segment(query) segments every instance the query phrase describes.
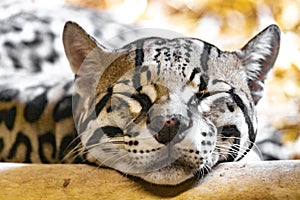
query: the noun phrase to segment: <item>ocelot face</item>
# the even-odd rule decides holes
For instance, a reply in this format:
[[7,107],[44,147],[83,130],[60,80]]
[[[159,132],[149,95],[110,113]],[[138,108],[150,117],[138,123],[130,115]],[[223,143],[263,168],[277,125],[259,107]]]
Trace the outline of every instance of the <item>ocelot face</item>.
[[97,163],[105,165],[130,175],[136,176],[155,184],[176,185],[196,175],[202,174],[213,167],[217,162],[240,160],[250,149],[255,139],[257,123],[256,118],[255,105],[261,97],[262,88],[266,73],[272,68],[278,53],[280,33],[276,25],[270,26],[259,34],[240,50],[233,52],[224,52],[212,45],[194,38],[177,38],[173,39],[153,38],[145,38],[129,44],[120,49],[114,50],[109,50],[99,45],[74,23],[67,23],[64,32],[64,43],[66,54],[70,62],[72,69],[76,74],[76,90],[80,98],[74,110],[75,122],[83,144],[91,156],[96,159]]

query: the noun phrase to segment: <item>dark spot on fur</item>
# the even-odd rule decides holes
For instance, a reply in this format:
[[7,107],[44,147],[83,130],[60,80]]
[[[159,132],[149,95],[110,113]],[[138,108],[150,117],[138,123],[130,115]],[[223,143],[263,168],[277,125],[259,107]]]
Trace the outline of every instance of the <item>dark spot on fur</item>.
[[136,44],[135,57],[135,65],[136,67],[141,66],[142,66],[142,65],[144,61],[144,54],[143,45],[144,41],[142,40],[138,40]]
[[[79,145],[80,139],[77,137],[75,137],[75,133],[71,133],[67,135],[62,139],[59,147],[58,150],[59,161],[63,161],[68,153],[75,148],[78,143]],[[74,163],[82,162],[81,157],[76,157],[74,161]]]
[[118,127],[110,126],[104,126],[103,128],[102,126],[102,131],[109,137],[114,137],[123,136],[123,130]]
[[23,68],[23,66],[20,61],[18,57],[17,59],[17,56],[12,54],[9,54],[8,57],[12,60],[13,66],[16,68],[14,69],[19,69]]
[[208,62],[211,49],[211,45],[210,45],[206,43],[204,43],[204,46],[203,51],[200,57],[200,62],[203,70],[206,71],[208,70]]
[[14,89],[6,89],[2,91],[0,91],[0,101],[4,102],[8,102],[11,101],[17,97],[19,93],[19,91]]
[[112,111],[112,106],[109,106],[106,111],[108,112],[106,113],[111,113]]
[[107,92],[108,93],[104,95],[100,101],[96,104],[95,110],[97,117],[99,114],[102,110],[110,98],[111,98],[113,90],[111,89],[113,88],[108,88]]
[[209,81],[209,77],[205,74],[203,74],[200,76],[200,80],[199,91],[204,91],[207,87]]
[[29,122],[33,122],[38,121],[44,110],[45,109],[48,102],[47,97],[47,91],[44,92],[36,97],[31,101],[28,102],[25,107],[24,111],[24,115],[25,119]]
[[41,70],[41,62],[42,62],[41,58],[35,55],[31,55],[32,65],[34,73],[35,72],[40,72]]
[[46,60],[51,63],[54,63],[59,57],[58,53],[54,50],[53,49],[49,55],[47,55]]
[[196,68],[194,68],[190,76],[189,80],[192,81],[197,73],[200,73],[200,69]]
[[230,112],[234,112],[234,106],[228,103],[226,103],[227,107]]
[[0,152],[2,152],[4,148],[4,143],[3,138],[0,138]]
[[53,114],[54,121],[58,122],[59,121],[66,118],[71,117],[72,117],[72,96],[65,96],[56,104],[54,109]]
[[31,155],[32,150],[32,146],[30,140],[26,135],[21,132],[19,132],[11,149],[10,150],[8,157],[8,159],[12,159],[16,157],[16,154],[19,146],[23,144],[24,146],[25,144],[26,149],[24,153],[25,155],[25,160],[22,161],[25,163],[31,163],[30,155]]
[[6,47],[10,49],[12,49],[16,48],[16,45],[10,41],[7,41],[3,43],[4,47]]
[[0,124],[3,120],[5,124],[8,129],[11,130],[13,129],[16,115],[16,107],[12,107],[11,109],[7,110],[0,110]]
[[16,25],[12,25],[12,27],[13,31],[17,32],[21,32],[23,30],[22,27]]
[[43,146],[46,144],[48,144],[52,146],[52,152],[51,157],[54,159],[56,156],[57,149],[56,148],[56,143],[54,134],[50,132],[47,133],[38,137],[39,145],[38,149],[40,160],[41,158],[42,163],[50,163],[50,162],[45,155],[47,153],[45,152],[44,151],[45,147]]
[[132,79],[134,88],[137,90],[135,91],[140,91],[142,88],[140,81],[140,74],[139,73],[135,73]]

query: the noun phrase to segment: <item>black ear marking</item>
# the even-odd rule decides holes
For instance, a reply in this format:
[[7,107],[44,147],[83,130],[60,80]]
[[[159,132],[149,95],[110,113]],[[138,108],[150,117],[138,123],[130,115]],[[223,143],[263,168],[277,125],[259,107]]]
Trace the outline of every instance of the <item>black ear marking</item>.
[[275,62],[278,55],[280,43],[280,28],[276,25],[270,25],[265,29],[258,34],[245,45],[242,49],[235,52],[242,60],[243,66],[248,78],[248,84],[255,104],[257,104],[262,96],[263,91],[264,81],[266,78],[268,73],[273,67]]

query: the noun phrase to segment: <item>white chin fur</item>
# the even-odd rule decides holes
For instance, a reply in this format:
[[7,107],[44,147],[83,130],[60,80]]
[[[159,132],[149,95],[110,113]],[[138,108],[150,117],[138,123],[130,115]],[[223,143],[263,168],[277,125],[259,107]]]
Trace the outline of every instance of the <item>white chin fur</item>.
[[193,177],[193,175],[192,171],[184,168],[185,167],[172,166],[169,166],[165,167],[155,171],[145,173],[133,174],[132,175],[139,177],[148,182],[159,185],[177,185]]

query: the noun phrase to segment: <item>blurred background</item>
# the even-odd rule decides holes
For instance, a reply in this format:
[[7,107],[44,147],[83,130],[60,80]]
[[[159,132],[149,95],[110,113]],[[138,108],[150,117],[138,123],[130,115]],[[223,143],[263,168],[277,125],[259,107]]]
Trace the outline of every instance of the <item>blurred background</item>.
[[281,49],[273,73],[267,83],[267,87],[266,94],[259,104],[259,112],[265,116],[270,122],[282,135],[283,141],[289,152],[290,159],[300,159],[300,117],[299,113],[300,107],[300,0],[234,0],[230,1],[218,0],[107,0],[33,0],[34,3],[46,5],[53,4],[70,5],[105,10],[115,15],[117,19],[124,23],[137,23],[150,28],[162,28],[169,29],[190,36],[196,37],[218,46],[221,50],[233,50],[241,47],[254,35],[272,23],[278,24],[282,31]]

